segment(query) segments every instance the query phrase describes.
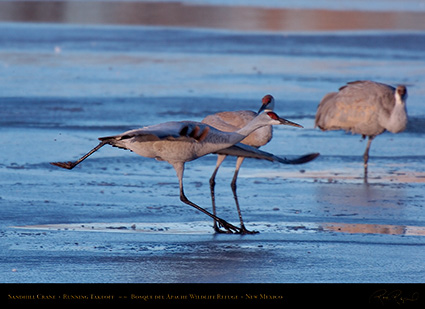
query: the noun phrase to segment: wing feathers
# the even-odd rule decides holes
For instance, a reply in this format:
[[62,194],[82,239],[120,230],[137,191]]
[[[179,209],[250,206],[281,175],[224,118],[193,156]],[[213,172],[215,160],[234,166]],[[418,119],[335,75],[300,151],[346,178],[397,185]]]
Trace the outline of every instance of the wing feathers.
[[114,144],[120,141],[132,139],[132,142],[143,142],[165,140],[184,140],[200,142],[205,140],[211,128],[204,124],[188,121],[186,122],[171,122],[128,131],[122,134],[113,136],[102,137],[98,139],[107,143]]
[[229,147],[216,152],[216,154],[228,155],[235,156],[240,156],[248,158],[262,159],[274,162],[278,162],[284,164],[301,164],[306,163],[313,160],[319,156],[319,153],[315,153],[309,154],[293,159],[282,158],[272,154],[244,144],[239,143]]

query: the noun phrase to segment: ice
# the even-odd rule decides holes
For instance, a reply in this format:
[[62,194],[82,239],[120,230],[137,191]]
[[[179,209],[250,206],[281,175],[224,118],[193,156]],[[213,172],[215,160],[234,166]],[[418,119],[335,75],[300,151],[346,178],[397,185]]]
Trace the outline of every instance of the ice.
[[[85,8],[71,2],[25,2],[18,10],[11,1],[0,1],[0,253],[0,282],[122,282],[129,283],[248,282],[424,282],[423,272],[425,181],[424,129],[425,63],[424,7],[421,1],[296,1],[258,1],[225,3],[219,0],[211,0],[203,4],[198,1],[166,2],[129,1],[118,10],[116,2],[88,1],[87,7],[103,9],[76,14]],[[74,160],[97,145],[97,138],[157,123],[175,120],[200,120],[208,114],[225,110],[258,109],[262,97],[269,93],[275,97],[277,114],[303,125],[305,129],[281,127],[275,129],[273,141],[261,149],[282,156],[297,156],[320,151],[321,157],[305,165],[290,166],[248,159],[244,161],[238,181],[238,193],[246,228],[261,231],[256,235],[218,235],[213,233],[211,221],[203,214],[180,202],[177,179],[170,165],[107,146],[70,172],[51,166],[48,162]],[[313,127],[316,108],[322,96],[351,80],[370,79],[394,85],[406,84],[409,95],[407,102],[409,125],[401,134],[383,133],[373,141],[369,162],[370,183],[364,185],[362,156],[366,144],[360,137],[339,131],[323,132]],[[214,169],[216,157],[211,155],[187,164],[184,188],[189,199],[210,210],[209,178]],[[227,158],[217,176],[216,194],[219,216],[235,224],[239,223],[230,185],[236,159]],[[32,15],[24,14],[35,7],[44,8],[55,4],[53,12],[64,12],[61,18],[44,10]],[[156,15],[127,14],[136,8],[165,9]],[[340,12],[347,14],[346,27],[323,18],[337,17]],[[184,13],[197,15],[184,24]],[[300,14],[282,21],[288,12]],[[390,22],[385,24],[379,19],[391,16]],[[361,25],[362,18],[377,17]],[[309,15],[311,19],[293,19]]]

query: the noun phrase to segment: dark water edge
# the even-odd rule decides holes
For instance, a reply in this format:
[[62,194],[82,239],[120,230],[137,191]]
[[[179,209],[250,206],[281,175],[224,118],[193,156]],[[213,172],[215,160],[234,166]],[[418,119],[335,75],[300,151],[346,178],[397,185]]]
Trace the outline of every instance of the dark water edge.
[[354,59],[358,58],[398,60],[424,60],[423,52],[425,45],[425,34],[419,32],[391,33],[379,32],[346,34],[330,33],[308,34],[267,34],[220,32],[212,32],[200,29],[191,31],[173,28],[125,27],[103,28],[83,26],[53,27],[34,24],[34,25],[21,26],[6,23],[2,25],[0,43],[3,49],[47,50],[52,51],[52,45],[60,46],[64,51],[99,52],[119,52],[126,53],[142,51],[175,53],[224,54],[284,56],[296,56],[330,58]]

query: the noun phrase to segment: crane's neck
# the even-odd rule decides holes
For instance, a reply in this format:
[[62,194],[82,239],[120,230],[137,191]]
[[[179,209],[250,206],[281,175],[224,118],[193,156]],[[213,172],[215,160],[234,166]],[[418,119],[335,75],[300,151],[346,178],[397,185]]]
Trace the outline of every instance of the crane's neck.
[[395,96],[395,105],[392,111],[389,119],[386,125],[386,129],[389,131],[393,133],[398,133],[402,131],[406,128],[407,122],[407,114],[405,102],[403,100],[397,93]]
[[266,123],[262,117],[257,116],[245,126],[238,130],[234,132],[232,139],[232,142],[234,139],[237,143],[241,141],[247,136],[256,130],[262,127],[270,125],[269,123]]

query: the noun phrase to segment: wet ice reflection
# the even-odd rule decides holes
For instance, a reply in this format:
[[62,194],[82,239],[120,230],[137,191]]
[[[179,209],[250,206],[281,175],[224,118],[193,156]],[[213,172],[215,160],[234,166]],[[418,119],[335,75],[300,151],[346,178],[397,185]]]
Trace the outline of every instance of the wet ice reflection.
[[415,226],[388,225],[384,224],[361,224],[339,223],[324,223],[322,226],[324,230],[346,233],[357,234],[381,234],[400,235],[421,236],[425,236],[425,227]]
[[[151,222],[145,222],[131,223],[127,222],[111,223],[101,223],[97,222],[85,223],[63,224],[30,225],[26,226],[19,226],[13,227],[18,229],[33,230],[45,230],[70,232],[92,232],[115,233],[137,233],[177,235],[203,235],[214,234],[213,230],[210,222],[199,221],[185,223],[169,222],[165,223]],[[279,233],[303,234],[308,233],[339,232],[353,234],[384,234],[395,235],[418,236],[425,236],[425,227],[409,225],[375,224],[353,223],[325,223],[303,222],[277,222],[273,223],[267,222],[250,222],[250,225],[261,231],[262,234]]]

